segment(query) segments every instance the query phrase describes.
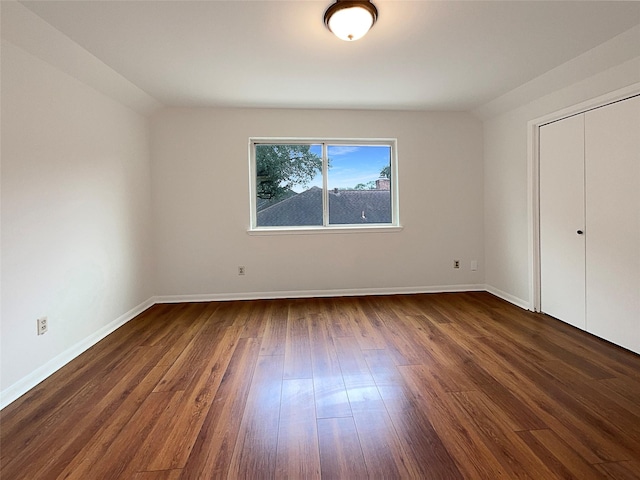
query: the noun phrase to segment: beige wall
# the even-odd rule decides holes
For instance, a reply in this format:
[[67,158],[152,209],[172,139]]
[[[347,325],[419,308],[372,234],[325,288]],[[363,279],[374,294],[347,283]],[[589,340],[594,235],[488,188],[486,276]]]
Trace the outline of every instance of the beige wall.
[[[229,298],[329,292],[408,291],[479,286],[484,284],[482,132],[480,121],[468,113],[427,113],[356,111],[213,109],[167,109],[156,115],[152,121],[153,181],[158,295],[172,297]],[[401,232],[262,236],[248,236],[249,216],[248,140],[251,136],[356,138],[397,137],[399,179]],[[452,269],[453,258],[461,260],[462,269]],[[471,259],[479,262],[479,271],[470,271]],[[238,265],[246,266],[246,276],[238,277]]]
[[[68,361],[110,329],[126,314],[148,300],[153,293],[150,224],[150,163],[147,119],[9,43],[2,40],[1,112],[2,154],[2,258],[1,385],[3,405]],[[36,318],[48,315],[49,332],[42,336],[36,336]]]

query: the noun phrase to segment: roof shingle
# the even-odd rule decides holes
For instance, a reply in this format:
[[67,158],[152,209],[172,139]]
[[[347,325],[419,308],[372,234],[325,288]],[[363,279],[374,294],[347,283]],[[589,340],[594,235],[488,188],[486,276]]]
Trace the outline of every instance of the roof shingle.
[[[352,224],[370,224],[391,223],[391,190],[330,190],[329,195],[329,223],[345,225]],[[319,226],[323,225],[322,210],[322,189],[318,187],[313,187],[305,191],[268,207],[257,213],[257,226]]]

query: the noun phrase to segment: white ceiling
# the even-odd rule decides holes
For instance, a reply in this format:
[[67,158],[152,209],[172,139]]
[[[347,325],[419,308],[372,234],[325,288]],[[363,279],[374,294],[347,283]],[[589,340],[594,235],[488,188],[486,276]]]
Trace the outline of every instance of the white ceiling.
[[323,12],[333,1],[268,1],[184,1],[128,1],[28,1],[19,2],[156,100],[167,106],[211,106],[441,110],[472,110],[492,100],[640,24],[640,1],[407,1],[373,0],[379,11],[379,20],[367,36],[352,44],[337,39],[323,26]]

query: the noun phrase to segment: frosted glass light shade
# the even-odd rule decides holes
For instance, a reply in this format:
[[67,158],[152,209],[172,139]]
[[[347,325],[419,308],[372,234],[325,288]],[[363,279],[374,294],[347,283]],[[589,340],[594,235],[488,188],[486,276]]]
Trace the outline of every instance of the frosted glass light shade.
[[377,8],[367,0],[359,1],[339,0],[325,12],[325,23],[331,32],[341,39],[347,41],[354,41],[363,37],[375,23],[377,16]]

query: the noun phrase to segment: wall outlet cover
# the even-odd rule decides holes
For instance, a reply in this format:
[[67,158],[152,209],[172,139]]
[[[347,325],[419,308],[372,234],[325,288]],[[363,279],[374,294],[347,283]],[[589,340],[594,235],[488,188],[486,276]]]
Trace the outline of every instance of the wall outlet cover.
[[37,331],[38,335],[42,335],[48,331],[48,321],[47,317],[41,317],[37,319]]

